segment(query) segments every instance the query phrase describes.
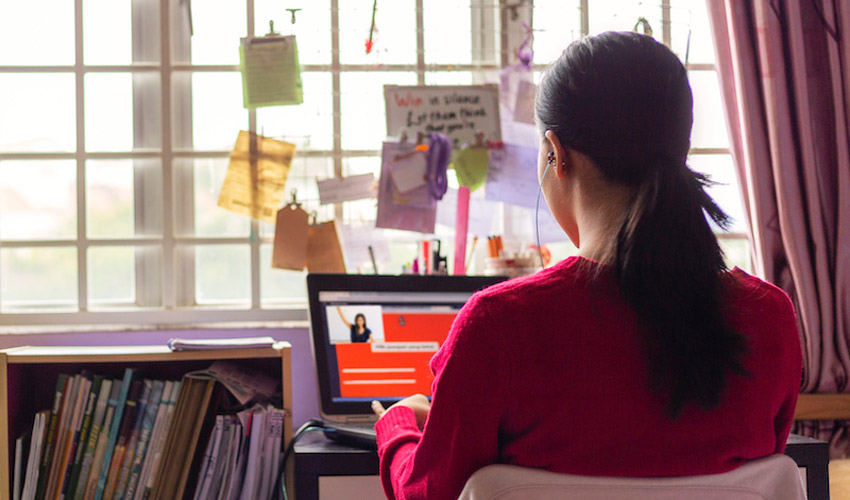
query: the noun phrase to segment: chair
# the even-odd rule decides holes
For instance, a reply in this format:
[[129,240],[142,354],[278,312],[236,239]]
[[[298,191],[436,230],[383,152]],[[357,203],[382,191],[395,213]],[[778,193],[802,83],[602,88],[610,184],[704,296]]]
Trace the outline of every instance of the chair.
[[601,477],[580,476],[555,473],[543,470],[500,464],[486,466],[474,473],[467,482],[458,500],[610,500],[614,499],[651,500],[805,500],[806,496],[796,463],[789,457],[779,453],[747,463],[732,471],[720,474],[682,477],[648,478]]

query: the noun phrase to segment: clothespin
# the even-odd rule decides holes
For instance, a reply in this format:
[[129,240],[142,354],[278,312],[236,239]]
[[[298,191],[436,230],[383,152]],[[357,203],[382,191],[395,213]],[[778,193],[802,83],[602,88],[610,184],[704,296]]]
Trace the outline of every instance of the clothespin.
[[503,149],[504,145],[503,141],[499,140],[500,141],[488,141],[488,149]]
[[318,225],[317,218],[318,216],[317,211],[313,211],[309,214],[310,218],[310,226],[314,226]]
[[428,151],[428,146],[425,142],[424,134],[420,131],[417,131],[416,136],[416,151]]
[[399,133],[399,142],[403,143],[408,141],[408,133],[406,128],[402,128]]
[[[393,156],[393,161],[398,161],[412,156],[419,153],[423,153],[428,151],[428,145],[424,143],[424,134],[420,131],[416,131],[416,138],[415,147],[413,150]],[[400,142],[406,142],[408,138],[406,130],[403,129],[400,135]]]
[[291,196],[291,199],[287,206],[299,206],[302,204],[301,203],[297,201],[297,189],[293,188],[290,192]]
[[287,8],[285,10],[291,13],[291,24],[295,24],[296,22],[296,13],[302,9],[299,8]]
[[476,132],[475,135],[475,144],[470,147],[477,149],[483,149],[487,147],[487,146],[484,141],[484,133],[482,132]]
[[269,32],[266,36],[279,36],[280,34],[274,30],[274,21],[270,19],[269,24]]

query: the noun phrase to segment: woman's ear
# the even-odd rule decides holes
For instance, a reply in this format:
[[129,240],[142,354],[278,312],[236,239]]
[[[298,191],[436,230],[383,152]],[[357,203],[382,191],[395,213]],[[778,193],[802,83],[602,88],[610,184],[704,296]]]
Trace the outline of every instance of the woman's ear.
[[552,130],[547,130],[544,135],[544,138],[550,143],[554,156],[554,161],[550,167],[554,172],[558,178],[563,178],[567,173],[570,159],[566,149],[562,146],[558,137]]

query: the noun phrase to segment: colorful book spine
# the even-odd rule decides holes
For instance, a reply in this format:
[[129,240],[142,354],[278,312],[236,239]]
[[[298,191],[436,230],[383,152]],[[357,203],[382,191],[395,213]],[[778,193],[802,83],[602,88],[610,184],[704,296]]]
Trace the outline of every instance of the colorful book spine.
[[131,385],[135,370],[128,367],[125,371],[118,400],[115,409],[110,428],[103,459],[103,466],[101,467],[94,496],[94,500],[103,500],[103,495],[106,485],[113,453],[120,429],[129,390]]
[[80,386],[77,392],[77,399],[73,415],[66,433],[66,446],[59,465],[57,479],[56,492],[54,498],[57,500],[64,500],[63,492],[67,490],[67,483],[70,479],[71,470],[73,463],[78,439],[92,383],[91,374],[85,373],[81,375]]
[[51,458],[50,471],[48,477],[48,481],[44,497],[45,500],[55,500],[58,495],[58,484],[60,479],[59,475],[61,466],[62,457],[64,457],[67,444],[67,431],[72,422],[75,406],[77,401],[76,397],[81,385],[82,376],[78,374],[72,377],[68,393],[63,399],[63,405],[62,416],[57,427],[54,452]]
[[174,420],[174,416],[178,399],[183,397],[184,387],[182,381],[174,381],[172,390],[166,411],[165,419],[160,433],[152,451],[154,455],[152,459],[151,466],[146,478],[140,500],[147,500],[150,496],[156,482],[163,451]]
[[116,380],[113,383],[110,394],[102,428],[99,435],[93,458],[92,465],[86,485],[84,500],[93,500],[97,490],[97,486],[101,471],[104,465],[105,452],[107,447],[112,424],[122,388],[122,384]]
[[53,408],[52,408],[45,441],[44,451],[42,455],[38,477],[38,483],[36,488],[35,497],[40,499],[44,497],[44,493],[47,485],[49,472],[53,451],[56,445],[56,434],[60,419],[66,393],[73,378],[64,374],[60,374],[57,379],[56,389]]
[[113,496],[113,500],[123,500],[129,480],[130,470],[139,441],[142,425],[147,412],[147,408],[151,403],[151,398],[154,392],[153,381],[149,379],[145,379],[141,396],[137,405],[134,422],[130,430],[124,455],[120,468],[118,480],[115,492]]
[[82,500],[86,487],[91,469],[95,451],[101,428],[102,428],[110,393],[112,389],[113,383],[111,379],[103,379],[100,384],[94,410],[89,429],[84,442],[81,442],[83,453],[77,480],[73,491],[73,495],[68,496],[74,500]]
[[145,488],[157,448],[160,434],[162,434],[167,412],[171,402],[171,396],[176,382],[166,381],[163,387],[161,398],[161,402],[157,410],[155,421],[149,441],[148,447],[138,480],[138,485],[132,500],[142,500]]
[[123,495],[123,499],[130,500],[134,498],[145,457],[149,448],[149,444],[152,434],[164,389],[164,381],[153,381],[150,398],[145,410],[144,418],[143,418],[137,444],[130,464],[126,489]]
[[116,489],[120,474],[120,470],[126,451],[127,442],[129,438],[132,427],[135,421],[135,417],[139,401],[143,388],[143,384],[141,380],[136,380],[132,382],[125,404],[122,420],[120,424],[120,430],[116,439],[110,464],[108,470],[107,480],[102,497],[105,500],[112,500]]
[[93,375],[84,414],[78,435],[76,436],[73,460],[68,472],[68,478],[63,489],[62,498],[73,498],[74,494],[81,470],[83,457],[86,447],[87,439],[91,426],[91,422],[99,394],[103,378],[99,375]]

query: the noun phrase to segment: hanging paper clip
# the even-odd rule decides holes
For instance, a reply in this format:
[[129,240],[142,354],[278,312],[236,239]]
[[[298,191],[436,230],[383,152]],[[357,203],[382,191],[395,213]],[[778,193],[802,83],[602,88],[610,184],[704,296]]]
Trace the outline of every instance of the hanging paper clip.
[[284,10],[286,10],[291,13],[291,24],[295,24],[296,22],[296,13],[303,9],[297,8],[288,8]]
[[314,226],[318,225],[317,220],[318,215],[316,211],[312,211],[310,214],[310,225]]
[[291,206],[300,206],[301,204],[297,200],[297,189],[293,188],[290,193],[291,195],[291,200],[288,205]]

